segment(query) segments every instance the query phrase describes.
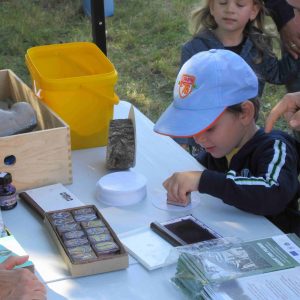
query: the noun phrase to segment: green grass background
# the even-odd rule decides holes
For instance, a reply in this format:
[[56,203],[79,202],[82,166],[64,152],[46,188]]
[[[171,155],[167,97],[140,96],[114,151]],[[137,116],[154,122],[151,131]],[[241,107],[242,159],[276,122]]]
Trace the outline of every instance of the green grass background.
[[[156,121],[160,114],[172,100],[173,85],[179,66],[181,45],[191,37],[188,28],[189,15],[194,6],[199,4],[200,0],[153,0],[149,1],[141,0],[114,0],[114,16],[106,18],[107,40],[107,48],[108,56],[118,72],[118,81],[116,87],[116,92],[120,98],[128,101],[134,104],[153,121]],[[24,58],[27,49],[34,46],[75,41],[92,41],[92,30],[90,18],[84,15],[81,0],[8,0],[10,1],[0,0],[0,69],[11,69],[31,87],[31,82]],[[265,116],[285,92],[284,86],[267,85],[263,98],[263,102],[259,124],[263,124]],[[285,128],[285,123],[279,121],[278,128]],[[274,26],[270,23],[270,28],[275,31]]]

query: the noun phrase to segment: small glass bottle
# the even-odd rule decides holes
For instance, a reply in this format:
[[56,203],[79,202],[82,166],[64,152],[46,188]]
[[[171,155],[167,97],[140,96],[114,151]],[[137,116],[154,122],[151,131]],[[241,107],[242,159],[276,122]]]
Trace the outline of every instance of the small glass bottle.
[[13,208],[17,205],[17,199],[16,190],[15,186],[12,183],[12,177],[10,173],[6,172],[0,172],[0,206],[1,210],[9,210]]

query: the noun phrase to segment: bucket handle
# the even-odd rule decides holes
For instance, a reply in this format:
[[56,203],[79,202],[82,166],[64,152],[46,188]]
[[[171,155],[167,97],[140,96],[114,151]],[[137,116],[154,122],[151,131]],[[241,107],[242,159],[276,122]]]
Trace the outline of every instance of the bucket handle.
[[[114,94],[113,98],[108,97],[105,95],[101,94],[101,97],[103,97],[109,100],[110,102],[111,100],[113,104],[118,104],[119,102],[119,98],[114,92]],[[86,87],[82,85],[80,85],[79,88],[86,90],[91,93],[94,94],[96,94],[98,96],[100,95],[92,89]]]
[[37,89],[36,82],[37,81],[33,80],[33,87],[35,95],[40,99],[44,98],[42,96],[42,90],[41,89]]
[[[34,79],[33,82],[33,86],[34,92],[37,97],[42,100],[43,98],[42,93],[42,89],[37,89],[36,81]],[[110,102],[111,100],[113,104],[118,104],[119,102],[119,98],[114,92],[114,94],[113,98],[110,98],[105,95],[102,94],[101,97],[103,97],[109,100]],[[80,85],[78,89],[84,89],[91,93],[96,94],[98,97],[99,95],[95,91],[82,85]]]

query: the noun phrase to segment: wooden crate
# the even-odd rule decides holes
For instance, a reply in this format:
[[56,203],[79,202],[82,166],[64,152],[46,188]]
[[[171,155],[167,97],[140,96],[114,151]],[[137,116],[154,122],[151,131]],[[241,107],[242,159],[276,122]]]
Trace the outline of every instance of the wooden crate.
[[19,191],[51,184],[58,183],[68,184],[72,182],[72,174],[70,132],[69,126],[43,103],[38,99],[30,88],[25,84],[10,70],[0,70],[0,101],[8,98],[16,102],[25,101],[31,104],[35,110],[37,115],[38,125],[34,131],[26,133],[3,137],[0,137],[0,171],[5,172],[12,173],[13,183]]

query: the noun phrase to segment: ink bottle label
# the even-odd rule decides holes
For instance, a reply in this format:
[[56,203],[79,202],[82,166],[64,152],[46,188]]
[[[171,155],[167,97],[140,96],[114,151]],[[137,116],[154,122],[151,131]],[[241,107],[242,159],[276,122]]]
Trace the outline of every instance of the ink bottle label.
[[1,210],[8,210],[14,208],[17,204],[16,189],[12,183],[12,177],[10,173],[6,172],[0,172],[0,206]]

